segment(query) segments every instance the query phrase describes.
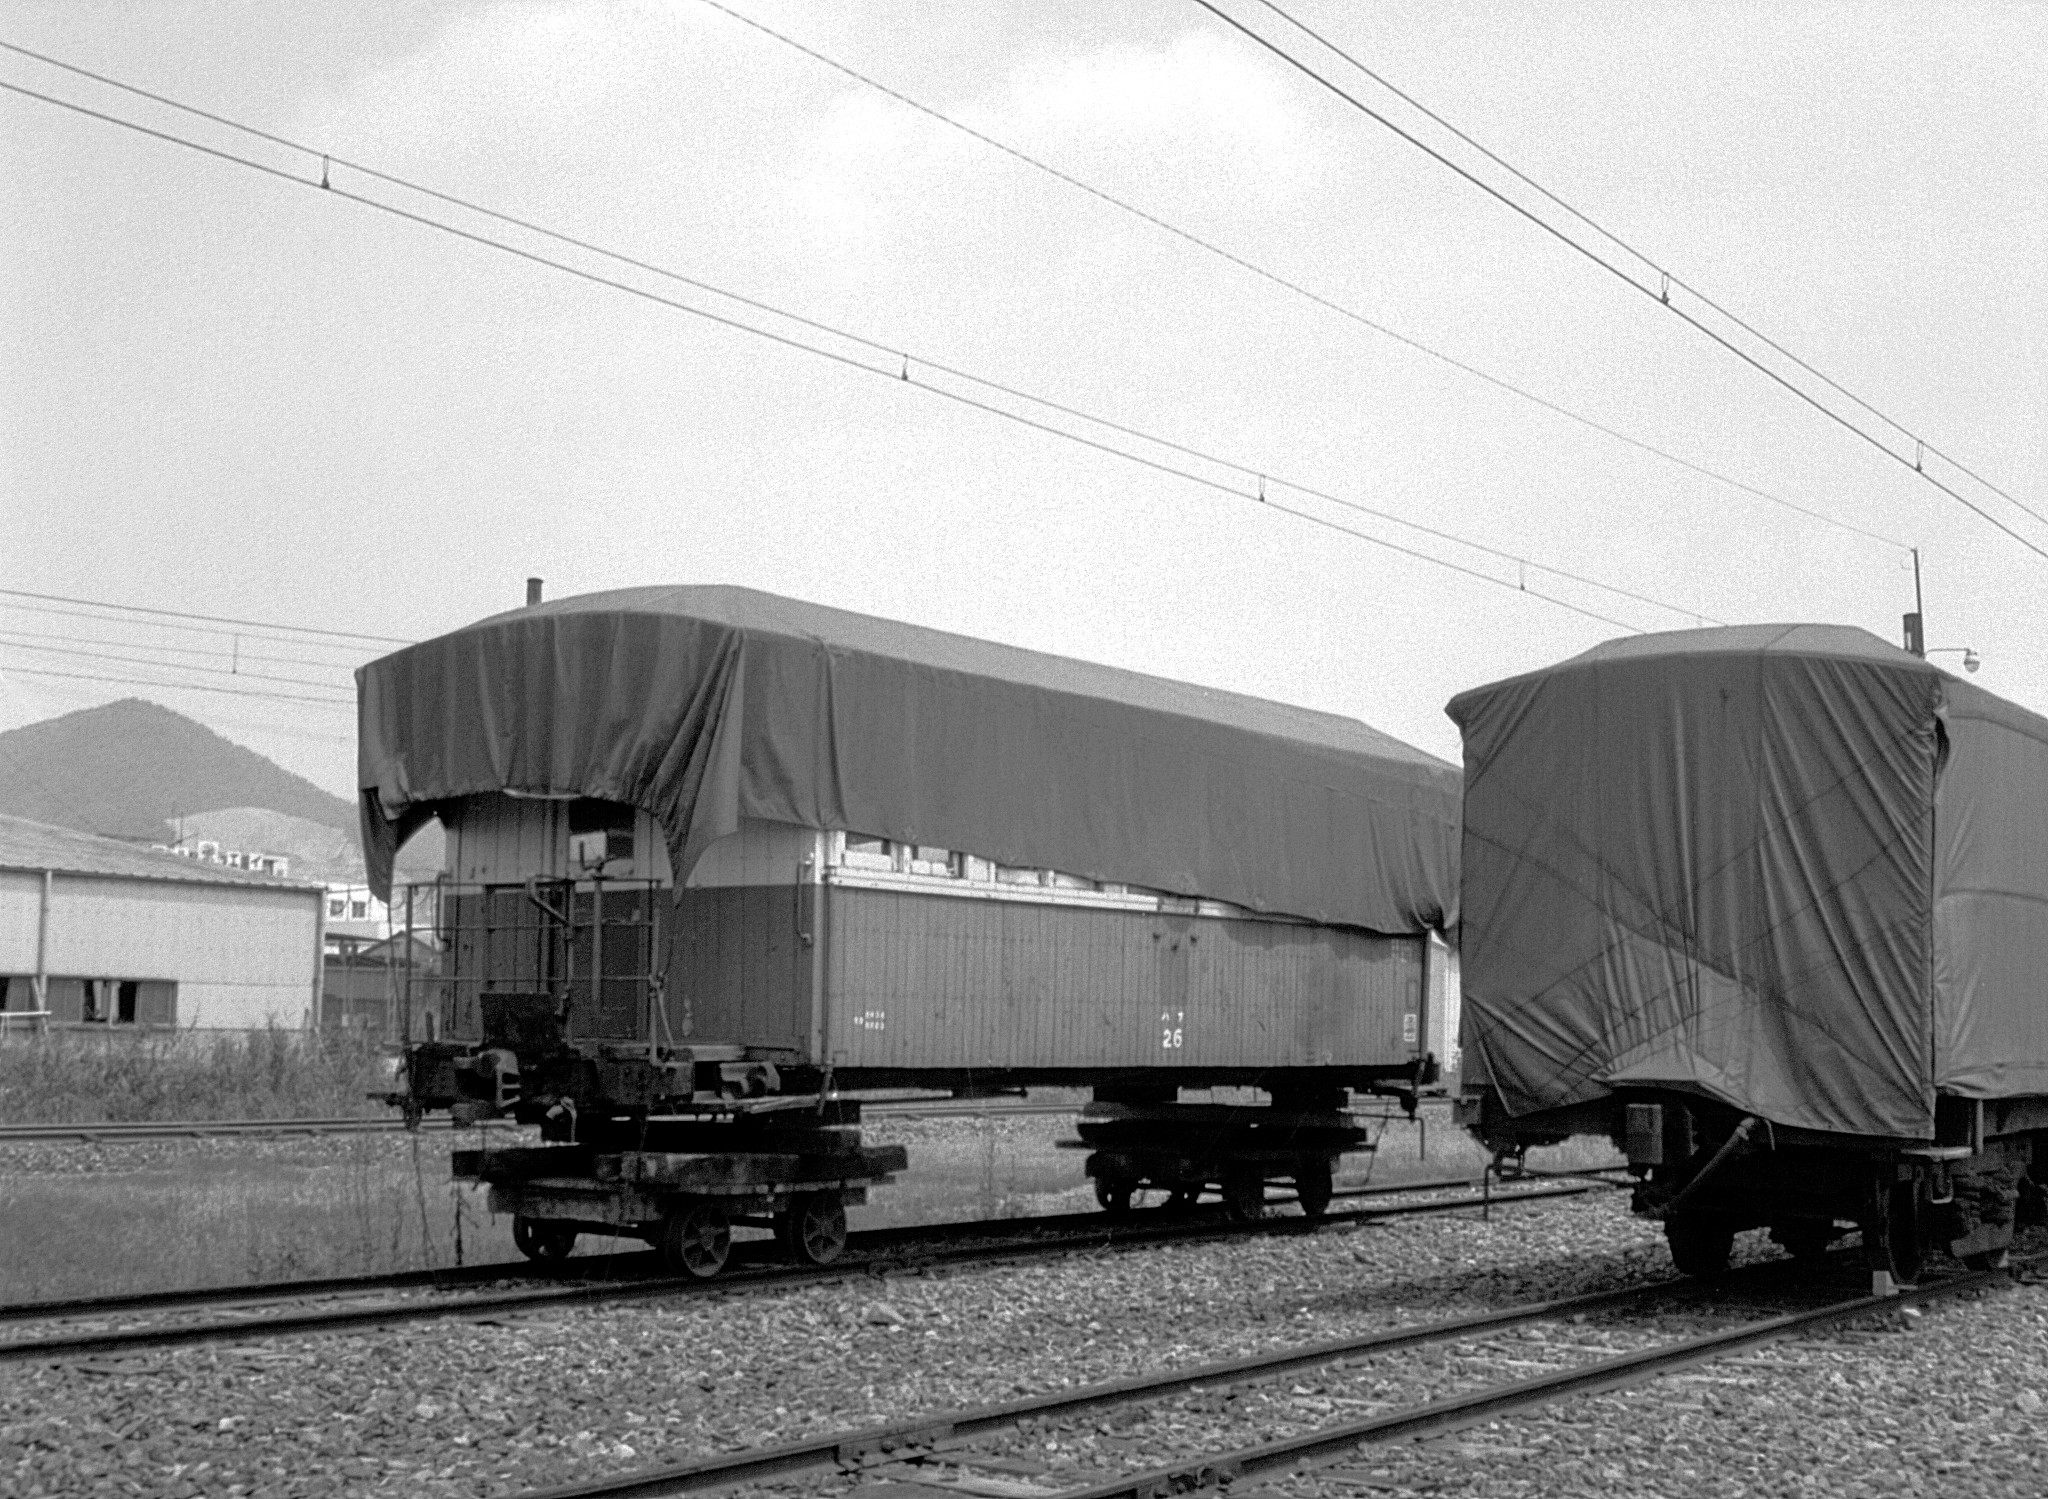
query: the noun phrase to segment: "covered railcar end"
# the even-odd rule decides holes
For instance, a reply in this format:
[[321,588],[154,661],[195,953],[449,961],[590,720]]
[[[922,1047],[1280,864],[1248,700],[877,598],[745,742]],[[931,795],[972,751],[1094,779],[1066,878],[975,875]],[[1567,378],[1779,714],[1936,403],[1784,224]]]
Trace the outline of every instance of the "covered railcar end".
[[[1144,1186],[1186,1196],[1212,1187],[1248,1213],[1275,1179],[1319,1209],[1336,1155],[1364,1140],[1344,1108],[1347,1087],[1413,1096],[1434,1082],[1454,1043],[1455,957],[1436,933],[1455,919],[1456,769],[1351,721],[730,588],[640,589],[531,606],[390,656],[362,670],[363,835],[380,886],[399,841],[431,815],[448,827],[448,867],[440,883],[409,897],[441,936],[442,960],[410,1051],[404,1105],[539,1121],[550,1142],[541,1153],[468,1160],[541,1253],[598,1224],[702,1249],[733,1212],[790,1223],[902,1166],[858,1142],[858,1091],[905,1086],[985,1094],[1050,1083],[1094,1088],[1081,1128],[1102,1205],[1120,1212]],[[1181,1105],[1180,1087],[1260,1086],[1273,1108]]]
[[1727,1265],[1735,1232],[1763,1226],[1795,1256],[1816,1255],[1850,1227],[1861,1228],[1874,1271],[1910,1281],[1933,1248],[1984,1264],[2003,1255],[2017,1218],[2041,1212],[2048,1122],[2048,722],[1856,629],[1794,624],[1678,632],[1611,642],[1557,666],[1459,695],[1447,710],[1465,737],[1463,892],[1468,1124],[1505,1159],[1576,1134],[1609,1136],[1635,1169],[1637,1211],[1661,1220],[1680,1269],[1707,1274]]

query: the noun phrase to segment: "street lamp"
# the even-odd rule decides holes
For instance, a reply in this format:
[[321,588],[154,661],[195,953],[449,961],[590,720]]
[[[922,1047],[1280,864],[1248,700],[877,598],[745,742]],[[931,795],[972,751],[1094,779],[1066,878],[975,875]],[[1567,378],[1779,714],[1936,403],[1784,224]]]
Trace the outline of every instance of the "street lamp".
[[1965,671],[1972,674],[1978,671],[1982,661],[1973,648],[1964,647],[1962,648],[1932,648],[1923,653],[1928,656],[1946,653],[1962,654],[1963,658],[1962,665]]

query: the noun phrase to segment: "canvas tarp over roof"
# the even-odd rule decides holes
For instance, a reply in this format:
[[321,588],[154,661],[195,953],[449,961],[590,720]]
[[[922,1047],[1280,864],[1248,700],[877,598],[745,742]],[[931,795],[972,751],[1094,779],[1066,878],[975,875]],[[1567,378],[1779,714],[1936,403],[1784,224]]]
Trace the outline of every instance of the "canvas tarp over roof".
[[663,826],[679,878],[709,844],[750,816],[971,851],[1015,865],[1045,867],[1394,934],[1455,922],[1458,782],[1456,768],[1352,720],[732,588],[637,588],[564,599],[510,612],[385,657],[359,670],[361,818],[373,889],[388,889],[394,851],[443,799],[502,790],[587,796],[642,806]]
[[1854,628],[1760,625],[1613,641],[1555,667],[1461,694],[1447,710],[1466,736],[1463,978],[1467,1045],[1514,1114],[1582,1102],[1631,1083],[1696,1090],[1779,1125],[1929,1139],[1936,1089],[1976,1098],[2048,1093],[2048,722]]

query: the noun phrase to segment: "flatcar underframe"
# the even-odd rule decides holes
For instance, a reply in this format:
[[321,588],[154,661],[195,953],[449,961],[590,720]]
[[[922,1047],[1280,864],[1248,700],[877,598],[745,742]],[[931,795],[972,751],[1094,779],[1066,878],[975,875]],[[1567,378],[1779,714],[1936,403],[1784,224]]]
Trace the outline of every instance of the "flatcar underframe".
[[[657,1248],[674,1272],[708,1278],[723,1269],[735,1224],[768,1227],[799,1262],[822,1264],[836,1258],[846,1239],[845,1208],[908,1166],[904,1147],[863,1144],[856,1091],[894,1086],[949,1087],[960,1097],[1017,1093],[1030,1082],[1093,1086],[1072,1147],[1092,1151],[1084,1167],[1106,1212],[1125,1215],[1146,1189],[1165,1194],[1167,1206],[1188,1207],[1213,1190],[1231,1215],[1245,1221],[1262,1214],[1268,1182],[1286,1183],[1311,1218],[1326,1211],[1340,1155],[1372,1148],[1369,1133],[1347,1109],[1347,1088],[1398,1098],[1410,1112],[1437,1070],[1428,1056],[1400,1068],[1188,1069],[1169,1082],[1125,1069],[1010,1069],[997,1074],[857,1069],[837,1075],[733,1046],[668,1047],[567,1037],[560,1000],[546,992],[481,995],[482,1039],[414,1042],[406,1051],[404,1089],[387,1099],[413,1119],[443,1108],[464,1122],[507,1117],[541,1129],[541,1146],[455,1152],[454,1177],[489,1187],[491,1210],[512,1216],[516,1246],[534,1260],[563,1258],[583,1232],[641,1237]],[[1258,1085],[1272,1096],[1268,1106],[1180,1103],[1180,1086]]]
[[1530,1150],[1576,1137],[1605,1136],[1626,1155],[1636,1182],[1632,1210],[1662,1224],[1678,1270],[1707,1277],[1728,1267],[1735,1233],[1762,1227],[1795,1258],[1818,1258],[1844,1233],[1860,1229],[1870,1268],[1903,1285],[1916,1281],[1929,1254],[1942,1251],[1978,1269],[2002,1263],[2017,1225],[2048,1221],[2048,1098],[1985,1100],[1939,1095],[1933,1141],[1841,1134],[1777,1125],[1696,1094],[1664,1089],[1631,1089],[1561,1109],[1511,1117],[1492,1088],[1481,1088],[1460,1099],[1458,1119],[1493,1153],[1497,1168],[1512,1173]]

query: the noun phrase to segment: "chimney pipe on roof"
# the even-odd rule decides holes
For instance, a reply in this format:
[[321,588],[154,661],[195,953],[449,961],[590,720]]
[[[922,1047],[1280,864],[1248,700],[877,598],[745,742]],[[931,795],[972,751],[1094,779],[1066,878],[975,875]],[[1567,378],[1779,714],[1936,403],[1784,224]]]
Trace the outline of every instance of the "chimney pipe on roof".
[[533,606],[542,601],[542,592],[543,580],[538,577],[529,577],[526,581],[526,606]]

